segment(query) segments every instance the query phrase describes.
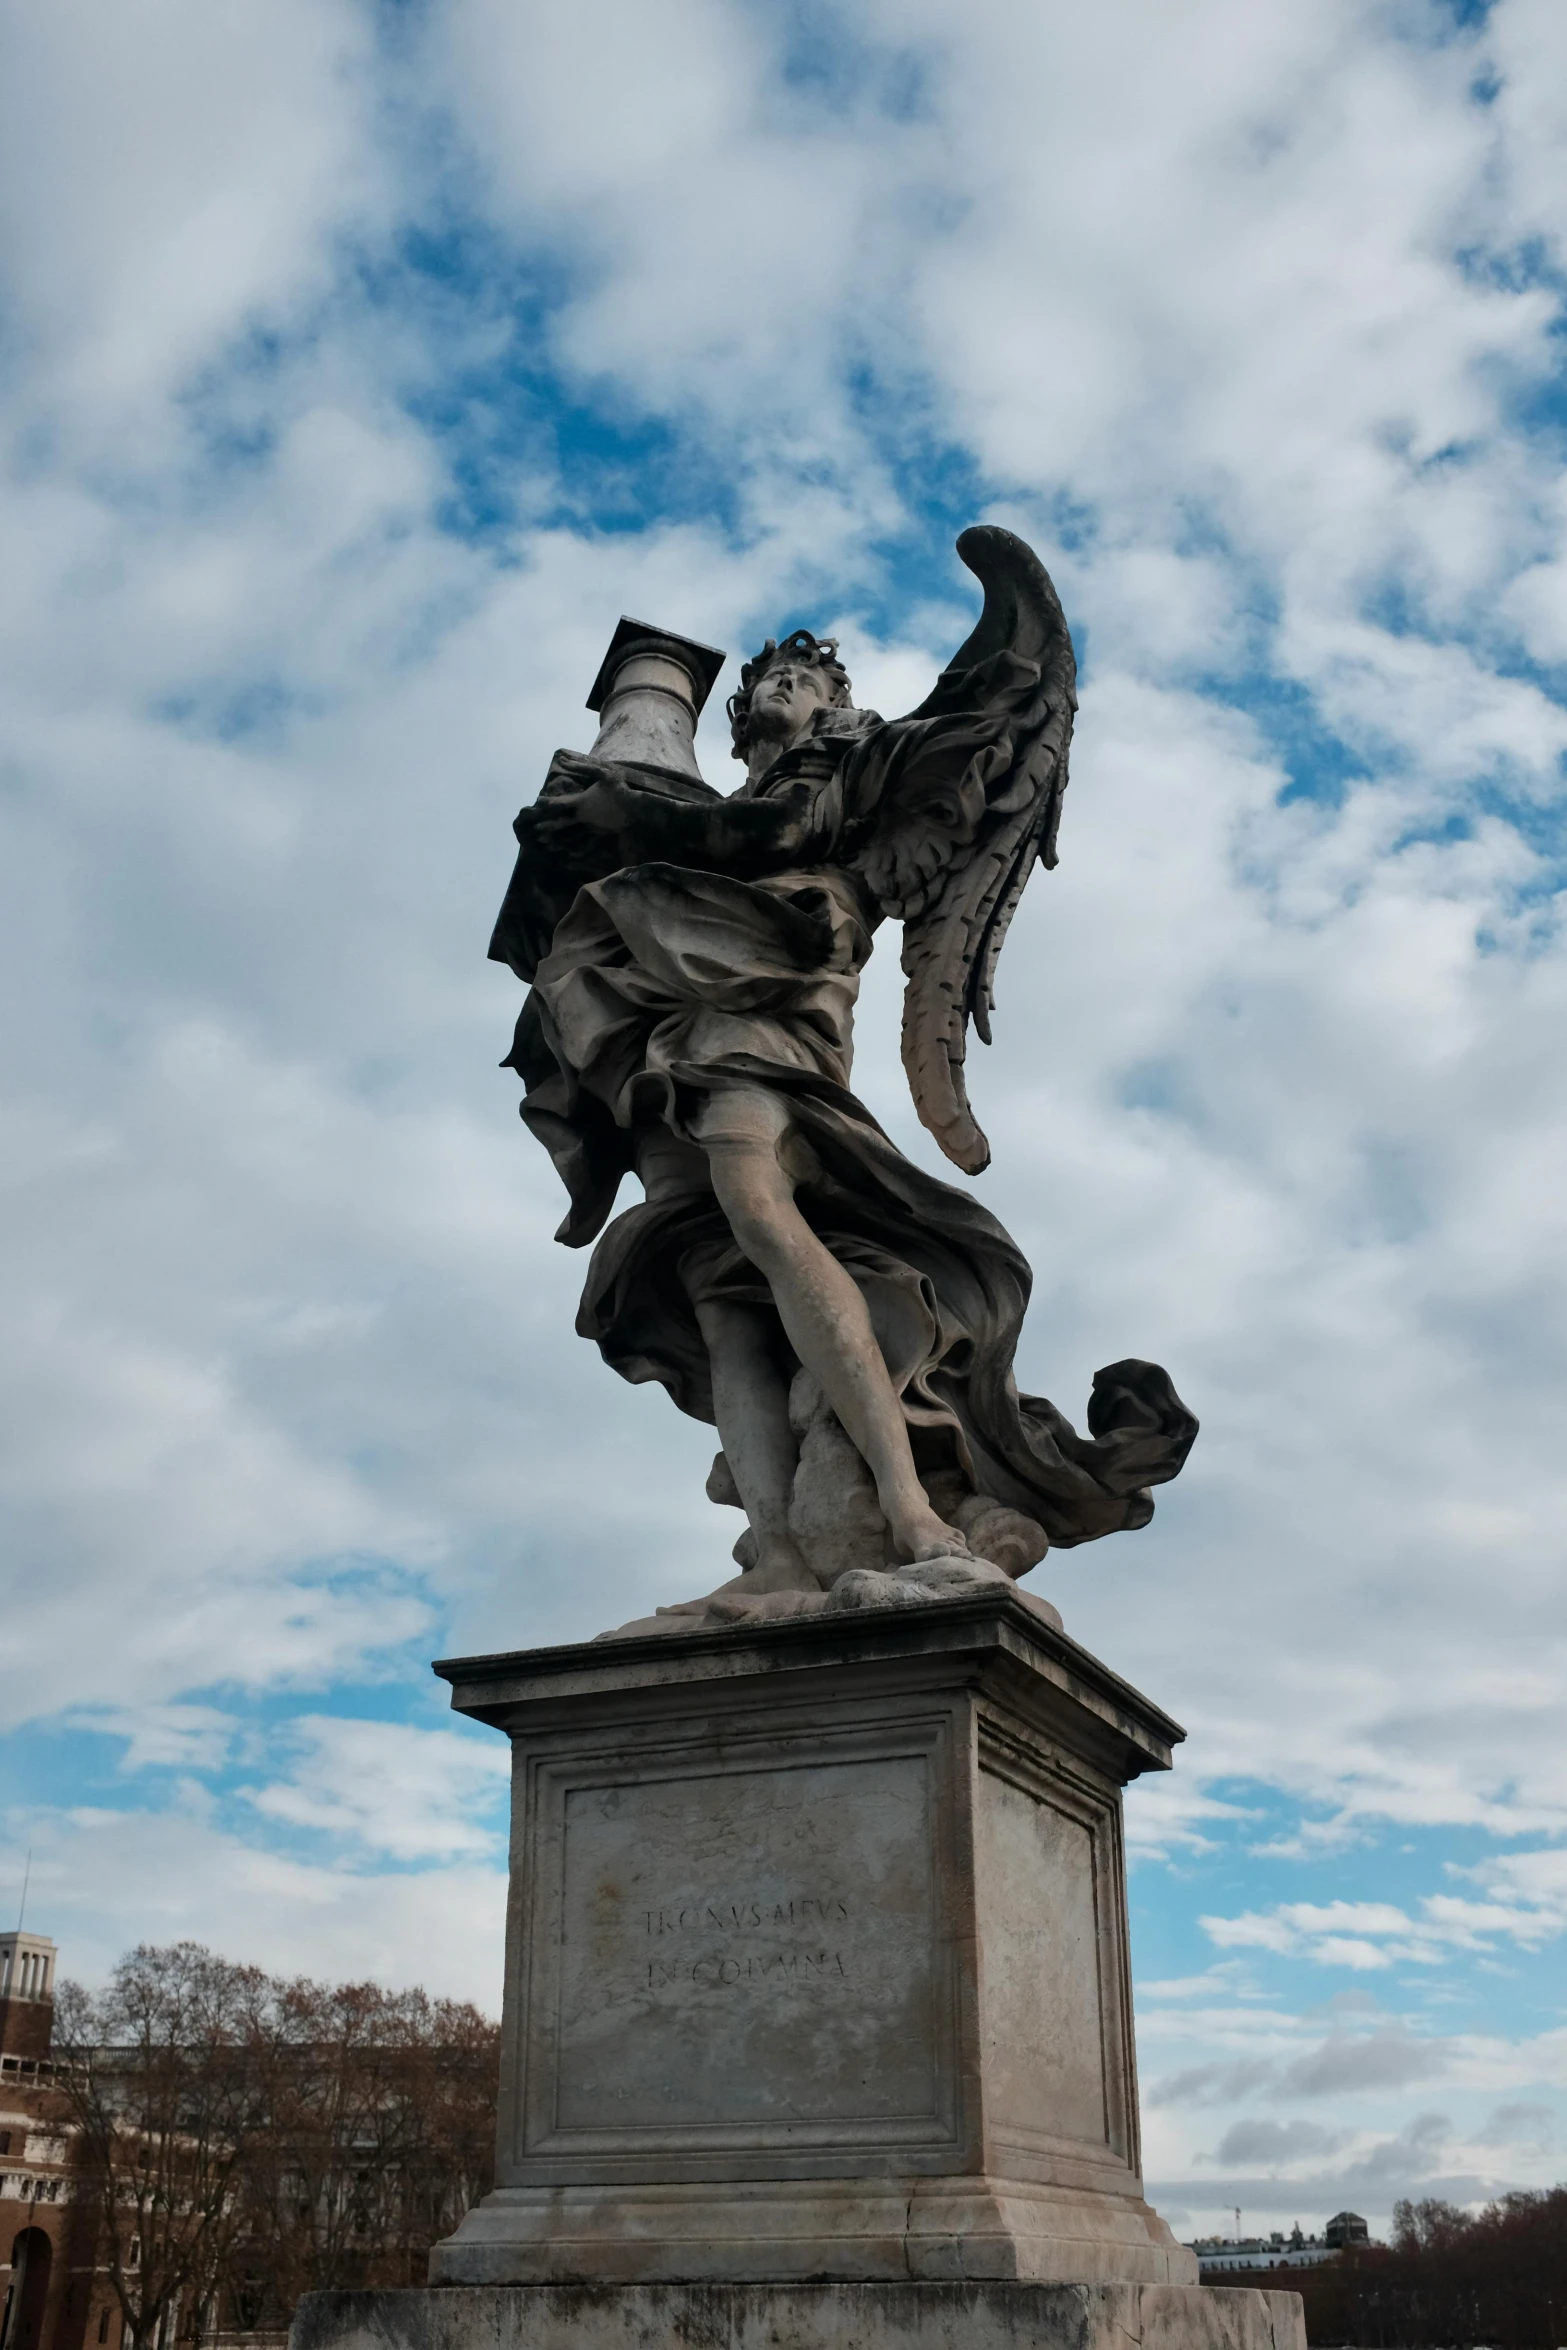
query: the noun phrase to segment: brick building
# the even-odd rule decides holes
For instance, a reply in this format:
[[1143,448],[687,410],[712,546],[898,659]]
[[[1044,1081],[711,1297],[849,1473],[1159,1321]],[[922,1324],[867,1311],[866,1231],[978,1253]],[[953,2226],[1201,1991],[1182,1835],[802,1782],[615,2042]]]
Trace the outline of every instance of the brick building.
[[95,2204],[81,2195],[73,2161],[74,2135],[66,2122],[51,2055],[57,1947],[47,1937],[17,1931],[0,1934],[0,2304],[0,2350],[120,2350],[121,2313],[105,2274],[98,2268],[99,2218]]
[[399,2286],[423,2281],[429,2249],[490,2186],[497,2030],[472,2008],[366,1984],[331,1986],[269,1979],[189,1944],[133,1951],[117,1971],[142,1984],[242,1976],[247,2001],[209,2045],[198,2037],[168,2066],[154,2015],[151,2057],[124,2009],[77,2007],[75,2030],[91,2034],[66,2062],[56,2024],[56,1946],[44,1936],[0,1933],[0,2350],[128,2350],[120,2303],[144,2310],[144,2350],[277,2350],[300,2294],[320,2286]]

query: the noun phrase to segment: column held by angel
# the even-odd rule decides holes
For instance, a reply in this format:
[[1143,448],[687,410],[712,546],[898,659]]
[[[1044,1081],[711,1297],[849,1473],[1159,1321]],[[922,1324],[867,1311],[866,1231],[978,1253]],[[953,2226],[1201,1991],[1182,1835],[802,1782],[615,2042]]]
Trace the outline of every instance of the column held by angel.
[[[747,780],[727,797],[700,780],[689,733],[719,657],[623,623],[633,657],[613,674],[594,756],[557,752],[537,801],[516,818],[519,857],[490,949],[529,986],[508,1063],[523,1080],[522,1117],[551,1154],[571,1201],[557,1238],[593,1250],[576,1327],[627,1380],[661,1382],[682,1411],[716,1426],[721,1445],[707,1492],[745,1511],[736,1578],[635,1628],[674,1631],[699,1621],[916,1600],[1027,1572],[1047,1551],[1148,1522],[1152,1487],[1179,1472],[1197,1427],[1159,1366],[1126,1359],[1096,1373],[1082,1436],[1050,1402],[1018,1392],[1012,1369],[1031,1276],[1004,1227],[967,1192],[927,1175],[902,1155],[849,1087],[858,977],[884,919],[903,923],[903,1060],[918,1114],[950,1160],[972,1177],[989,1162],[963,1083],[969,1023],[988,1041],[995,965],[1009,921],[1036,861],[1052,867],[1075,703],[1072,642],[1050,579],[1030,549],[1006,530],[981,526],[957,542],[986,591],[981,620],[919,709],[894,722],[855,707],[835,642],[798,630],[745,663],[728,714]],[[640,1178],[644,1200],[609,1220],[625,1175]]]

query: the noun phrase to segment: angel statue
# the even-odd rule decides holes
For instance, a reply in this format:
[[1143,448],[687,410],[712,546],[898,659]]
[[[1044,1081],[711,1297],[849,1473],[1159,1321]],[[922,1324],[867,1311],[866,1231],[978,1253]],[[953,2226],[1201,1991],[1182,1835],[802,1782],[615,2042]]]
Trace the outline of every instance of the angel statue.
[[[707,1493],[746,1513],[732,1581],[624,1630],[679,1631],[744,1616],[922,1601],[1026,1573],[1047,1551],[1147,1523],[1153,1486],[1179,1473],[1197,1426],[1159,1366],[1126,1359],[1096,1373],[1084,1437],[1048,1400],[1019,1394],[1012,1371],[1031,1275],[1010,1235],[973,1197],[907,1161],[850,1088],[857,982],[883,919],[903,923],[903,1060],[919,1117],[958,1168],[978,1176],[990,1154],[964,1092],[968,1023],[988,1042],[994,968],[1009,921],[1036,860],[1053,867],[1075,701],[1073,645],[1051,580],[1029,547],[1002,528],[975,527],[956,543],[985,590],[980,621],[918,709],[894,722],[855,707],[836,641],[798,628],[745,662],[727,713],[746,781],[726,797],[701,780],[690,743],[721,654],[623,620],[591,703],[604,717],[593,755],[557,752],[537,802],[515,820],[520,853],[490,950],[529,986],[508,1063],[525,1086],[521,1115],[552,1156],[572,1203],[557,1239],[594,1247],[576,1326],[630,1382],[660,1381],[683,1412],[716,1426],[721,1445]],[[645,1198],[608,1222],[622,1177],[635,1173]]]

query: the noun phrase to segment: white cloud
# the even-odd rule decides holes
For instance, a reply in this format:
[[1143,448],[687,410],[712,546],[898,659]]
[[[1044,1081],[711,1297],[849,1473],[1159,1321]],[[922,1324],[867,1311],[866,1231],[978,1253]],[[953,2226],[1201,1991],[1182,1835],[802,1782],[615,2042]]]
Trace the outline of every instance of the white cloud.
[[1337,2152],[1347,2143],[1347,2132],[1326,2130],[1314,2122],[1296,2119],[1283,2123],[1260,2117],[1232,2123],[1212,2156],[1204,2158],[1227,2167],[1261,2166],[1272,2169],[1316,2159]]
[[[504,1870],[466,1858],[448,1866],[399,1872],[298,1859],[224,1831],[198,1808],[158,1812],[87,1809],[29,1820],[32,1874],[28,1916],[61,1945],[61,1972],[91,1982],[102,1979],[133,1937],[163,1944],[190,1937],[231,1957],[287,1974],[309,1973],[326,1980],[376,1980],[392,1986],[422,1985],[434,1995],[470,1999],[489,2014],[498,2010],[506,1884]],[[20,1879],[21,1849],[13,1843],[6,1872]]]
[[169,1333],[73,1316],[64,1301],[38,1297],[13,1288],[13,1349],[3,1365],[8,1410],[4,1503],[14,1554],[34,1568],[13,1628],[7,1710],[14,1722],[68,1706],[164,1695],[224,1678],[251,1685],[352,1668],[380,1647],[399,1645],[430,1624],[429,1607],[383,1572],[331,1577],[320,1568],[394,1547],[428,1553],[428,1540],[406,1514],[389,1509],[338,1463],[318,1459],[238,1394],[223,1367],[170,1343]]
[[1457,2053],[1451,2045],[1431,2033],[1416,2034],[1399,2020],[1374,2021],[1371,2030],[1335,2029],[1321,2044],[1292,2059],[1277,2075],[1278,2094],[1341,2099],[1426,2085],[1453,2072]]
[[154,1768],[206,1773],[223,1769],[229,1758],[240,1728],[236,1717],[208,1705],[168,1704],[138,1708],[109,1708],[67,1716],[67,1726],[124,1740],[121,1768],[128,1772]]
[[[1321,1854],[1390,1819],[1544,1836],[1567,1825],[1561,1740],[1567,956],[1549,840],[1567,724],[1527,661],[1558,659],[1567,508],[1552,443],[1518,421],[1553,352],[1524,240],[1558,246],[1564,19],[1543,0],[1501,0],[1467,32],[1437,10],[1134,1],[869,10],[811,77],[788,62],[795,21],[715,0],[549,14],[462,0],[394,54],[348,1],[210,9],[162,0],[105,31],[72,0],[15,10],[0,163],[15,328],[0,416],[0,653],[15,714],[6,754],[7,1222],[11,1706],[111,1710],[142,1761],[201,1768],[224,1735],[190,1700],[229,1681],[328,1690],[447,1612],[454,1647],[584,1636],[721,1572],[732,1525],[700,1498],[711,1435],[613,1379],[569,1333],[581,1264],[548,1244],[559,1202],[498,1073],[516,990],[481,958],[517,804],[589,721],[579,705],[615,616],[631,608],[738,649],[782,616],[840,623],[869,697],[905,707],[963,628],[963,589],[894,554],[909,500],[964,479],[1048,552],[1090,656],[1061,871],[1036,883],[1006,951],[997,1047],[971,1070],[998,1157],[984,1189],[1037,1267],[1023,1377],[1077,1411],[1097,1361],[1160,1355],[1205,1419],[1194,1460],[1147,1535],[1046,1563],[1071,1630],[1189,1722],[1176,1774],[1129,1807],[1139,1847],[1191,1856],[1246,1821],[1232,1782],[1271,1781],[1314,1812],[1272,1849]],[[1541,1947],[1562,1914],[1542,1850],[1421,1903],[1253,1906],[1229,1945],[1386,1975],[1393,1960]],[[250,1893],[266,1856],[182,1818],[101,1879],[105,1937],[218,1914],[160,1881],[165,1849],[212,1851],[234,1924],[313,1965],[359,1949],[326,1874],[289,1873],[275,1909]],[[246,1835],[320,1829],[411,1856],[464,1833],[469,1786],[435,1771],[381,1807],[341,1729],[271,1758]],[[668,432],[657,480],[713,514],[612,531],[568,463],[552,372],[583,410]],[[860,1030],[866,1096],[925,1163],[893,1050],[896,959],[883,941]],[[1188,2021],[1237,2064],[1301,2053],[1224,1978]],[[498,519],[466,540],[442,524],[459,448],[498,450]],[[1278,802],[1295,730],[1353,753],[1339,802]],[[467,256],[393,294],[409,227]],[[392,1876],[376,1880],[388,1950],[418,1912]],[[73,1866],[98,1868],[109,1831],[61,1828]]]
[[1498,2106],[1486,2120],[1479,2134],[1483,2142],[1507,2148],[1516,2148],[1528,2155],[1547,2155],[1554,2151],[1556,2136],[1556,2118],[1549,2106],[1533,2101],[1519,2101]]
[[1125,1803],[1125,1826],[1129,1859],[1161,1858],[1173,1851],[1210,1849],[1211,1839],[1207,1831],[1248,1817],[1246,1808],[1207,1794],[1178,1770],[1168,1775],[1148,1776],[1134,1783]]
[[[1516,2187],[1548,2186],[1567,2103],[1561,2032],[1503,2042],[1418,2028],[1359,1991],[1337,1999],[1325,2037],[1322,2012],[1245,2014],[1139,2005],[1139,2043],[1145,2069],[1145,2168],[1153,2201],[1183,2234],[1232,2229],[1234,2204],[1244,2205],[1246,2229],[1316,2224],[1347,2205],[1385,2233],[1396,2197],[1434,2194],[1467,2205]],[[1178,2054],[1177,2069],[1148,2071],[1148,2061]],[[1429,2109],[1433,2088],[1443,2101],[1440,2114]]]
[[[1203,1931],[1221,1949],[1254,1948],[1358,1971],[1383,1969],[1397,1964],[1436,1964],[1455,1950],[1489,1953],[1500,1939],[1532,1950],[1567,1930],[1567,1853],[1557,1850],[1512,1857],[1471,1873],[1529,1888],[1526,1900],[1481,1902],[1445,1894],[1423,1896],[1414,1915],[1394,1904],[1338,1900],[1325,1904],[1286,1902],[1268,1912],[1202,1917]],[[1537,1863],[1533,1871],[1518,1868],[1520,1859]]]
[[496,1801],[509,1784],[510,1754],[501,1740],[481,1741],[457,1732],[419,1730],[383,1722],[306,1715],[295,1721],[290,1737],[299,1754],[287,1779],[242,1792],[261,1817],[344,1838],[363,1852],[406,1862],[459,1855],[493,1857],[504,1836],[504,1817],[496,1818]]
[[[178,454],[168,399],[234,335],[330,288],[333,239],[384,204],[382,161],[369,134],[368,20],[349,0],[241,0],[217,17],[197,0],[162,0],[105,15],[82,0],[50,0],[13,11],[8,24],[0,176],[15,334],[36,368],[49,426],[104,468]],[[134,418],[138,447],[117,444],[114,427]]]

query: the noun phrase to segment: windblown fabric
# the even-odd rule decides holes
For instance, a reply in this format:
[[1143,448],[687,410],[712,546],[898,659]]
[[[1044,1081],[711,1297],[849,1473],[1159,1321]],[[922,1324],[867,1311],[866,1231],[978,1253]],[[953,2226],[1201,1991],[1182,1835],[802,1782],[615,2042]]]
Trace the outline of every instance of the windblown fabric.
[[[1096,1374],[1086,1439],[1046,1400],[1018,1395],[1012,1365],[1031,1285],[1027,1263],[998,1221],[965,1192],[925,1174],[904,1157],[849,1089],[853,1010],[878,911],[855,871],[824,859],[746,878],[681,862],[636,861],[585,882],[548,934],[510,1059],[527,1088],[522,1115],[553,1156],[573,1202],[558,1238],[580,1246],[601,1231],[623,1174],[640,1165],[650,1196],[604,1229],[591,1260],[577,1326],[628,1381],[660,1381],[684,1413],[713,1422],[710,1373],[692,1299],[719,1296],[770,1308],[768,1287],[735,1245],[692,1143],[692,1121],[704,1099],[737,1086],[763,1086],[789,1100],[793,1125],[783,1151],[803,1215],[861,1288],[908,1421],[920,1471],[957,1470],[971,1486],[1038,1520],[1054,1545],[1066,1546],[1146,1523],[1154,1509],[1148,1488],[1178,1473],[1197,1427],[1159,1366],[1126,1360]],[[822,853],[821,796],[802,818],[796,781],[781,774],[792,812],[778,845]],[[679,810],[685,846],[702,807]]]

